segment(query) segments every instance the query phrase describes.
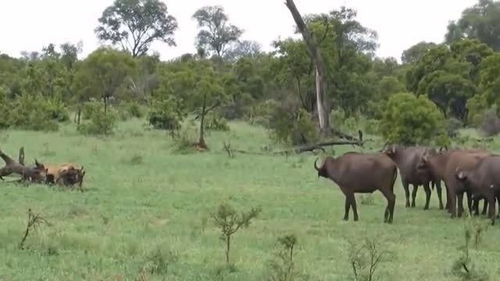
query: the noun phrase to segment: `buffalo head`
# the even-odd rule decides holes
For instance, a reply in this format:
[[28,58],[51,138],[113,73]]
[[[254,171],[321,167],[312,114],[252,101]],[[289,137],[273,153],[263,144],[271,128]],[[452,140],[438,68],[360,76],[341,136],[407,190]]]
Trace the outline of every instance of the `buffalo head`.
[[325,160],[321,166],[322,167],[318,167],[317,165],[317,161],[320,159],[318,158],[317,158],[314,163],[314,168],[317,170],[318,174],[318,179],[319,177],[323,177],[327,178],[328,176],[326,166],[326,162]]

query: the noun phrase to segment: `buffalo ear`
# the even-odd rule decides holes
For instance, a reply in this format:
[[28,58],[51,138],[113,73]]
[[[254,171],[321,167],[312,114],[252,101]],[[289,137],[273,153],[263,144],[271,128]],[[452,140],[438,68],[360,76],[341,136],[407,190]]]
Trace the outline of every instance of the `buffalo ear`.
[[393,145],[391,148],[391,153],[394,154],[396,153],[396,147]]
[[461,172],[458,172],[457,177],[459,180],[465,180],[467,177],[463,171],[459,171]]

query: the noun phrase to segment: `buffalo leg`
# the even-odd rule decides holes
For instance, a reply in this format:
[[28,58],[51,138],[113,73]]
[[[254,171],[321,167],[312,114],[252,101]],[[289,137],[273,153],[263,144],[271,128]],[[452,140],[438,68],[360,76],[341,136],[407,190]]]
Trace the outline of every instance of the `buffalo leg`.
[[488,206],[489,204],[487,200],[485,198],[483,206],[482,215],[486,215],[487,213]]
[[414,184],[413,187],[412,198],[412,202],[411,206],[412,208],[416,206],[415,201],[418,189],[418,185]]
[[426,195],[426,201],[425,205],[424,210],[428,210],[429,208],[430,201],[431,195],[431,190],[429,186],[429,183],[423,184],[424,188]]
[[445,186],[446,198],[446,202],[445,209],[449,212],[447,213],[451,213],[451,205],[450,198],[451,198],[448,186],[445,183],[444,188]]
[[469,209],[469,213],[472,213],[473,212],[472,205],[472,195],[470,191],[466,190],[465,192],[466,194],[468,207]]
[[449,191],[449,211],[450,213],[452,218],[456,217],[457,207],[457,197],[456,193],[455,193],[450,190]]
[[458,210],[458,214],[457,212],[458,217],[462,217],[463,211],[464,211],[463,202],[463,197],[464,193],[465,192],[461,191],[457,193],[457,198]]
[[354,221],[358,221],[359,217],[358,218],[357,207],[355,196],[356,195],[352,194],[351,202],[351,206],[353,211],[354,219]]
[[436,182],[435,184],[436,188],[437,196],[438,194],[439,203],[439,207],[442,211],[443,207],[442,194],[442,189],[441,184],[440,182]]
[[347,221],[349,216],[349,212],[351,204],[351,194],[346,194],[345,205],[345,211],[344,220]]
[[488,203],[489,207],[489,213],[488,215],[491,220],[492,220],[491,224],[493,225],[495,224],[496,212],[495,196],[492,194],[490,194],[487,198]]
[[386,199],[387,199],[387,205],[386,210],[384,216],[385,216],[384,221],[384,222],[391,223],[393,222],[393,218],[395,203],[395,195],[392,190],[381,190],[381,191]]
[[403,187],[405,192],[406,202],[406,208],[410,207],[410,198],[409,185],[408,183],[403,181]]

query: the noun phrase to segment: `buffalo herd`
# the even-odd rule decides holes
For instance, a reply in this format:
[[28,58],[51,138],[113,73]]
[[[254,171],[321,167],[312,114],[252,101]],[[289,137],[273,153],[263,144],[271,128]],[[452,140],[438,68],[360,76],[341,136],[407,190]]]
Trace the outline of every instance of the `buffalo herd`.
[[[315,160],[314,167],[320,177],[328,178],[337,184],[346,197],[344,220],[348,220],[350,207],[352,207],[355,221],[359,220],[354,193],[372,193],[377,190],[381,191],[387,201],[387,206],[384,213],[384,222],[392,223],[395,203],[394,185],[398,169],[405,194],[406,207],[415,207],[415,200],[418,187],[423,185],[426,195],[425,209],[429,209],[432,188],[436,190],[439,200],[439,209],[445,209],[450,213],[451,217],[462,216],[464,211],[463,198],[465,193],[470,212],[479,215],[479,201],[484,199],[483,216],[487,213],[491,223],[495,223],[497,201],[500,205],[500,155],[496,155],[488,151],[479,149],[451,149],[414,146],[386,145],[382,150],[376,153],[367,153],[349,152],[337,158],[326,157],[320,167]],[[442,181],[446,191],[446,202],[444,206],[442,198]],[[413,189],[410,197],[410,184]]]

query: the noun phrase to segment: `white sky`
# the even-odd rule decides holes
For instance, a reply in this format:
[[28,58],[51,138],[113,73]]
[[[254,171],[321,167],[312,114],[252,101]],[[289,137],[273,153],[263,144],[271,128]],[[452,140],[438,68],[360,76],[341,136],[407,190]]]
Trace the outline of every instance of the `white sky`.
[[[0,52],[18,57],[22,51],[38,51],[50,43],[60,44],[68,41],[75,43],[83,41],[83,57],[100,45],[94,33],[94,29],[98,24],[97,20],[105,8],[112,4],[114,0],[0,0]],[[302,15],[312,13],[325,13],[344,5],[358,10],[358,20],[364,25],[378,32],[380,46],[376,54],[382,57],[392,56],[399,59],[403,50],[421,41],[442,42],[445,34],[448,21],[458,19],[462,10],[475,4],[478,0],[294,0]],[[160,52],[162,59],[169,59],[190,52],[195,52],[194,39],[197,32],[196,22],[190,17],[198,8],[208,5],[219,5],[223,6],[231,22],[245,31],[242,39],[254,40],[262,44],[264,50],[271,50],[270,44],[274,39],[290,37],[293,33],[295,24],[283,0],[163,0],[167,5],[170,14],[177,18],[179,27],[175,34],[177,47],[169,47],[164,44],[153,44],[153,50]]]

